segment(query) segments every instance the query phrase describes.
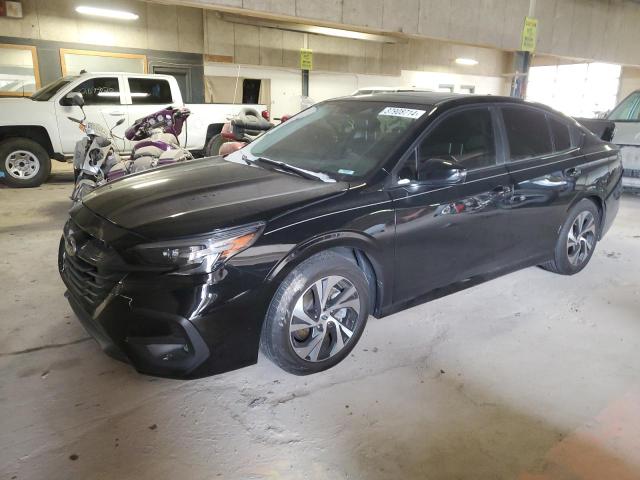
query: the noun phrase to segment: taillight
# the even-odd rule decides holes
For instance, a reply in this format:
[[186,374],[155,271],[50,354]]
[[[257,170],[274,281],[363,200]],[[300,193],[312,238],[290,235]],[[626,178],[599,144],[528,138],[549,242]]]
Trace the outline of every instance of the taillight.
[[268,110],[263,110],[261,113],[262,117],[266,120],[269,121],[270,119],[270,114]]

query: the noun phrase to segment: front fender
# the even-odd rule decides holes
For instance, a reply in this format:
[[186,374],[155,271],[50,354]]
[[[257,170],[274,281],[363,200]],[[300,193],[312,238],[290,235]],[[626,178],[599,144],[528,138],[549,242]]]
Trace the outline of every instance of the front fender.
[[319,252],[331,249],[342,248],[354,249],[362,253],[371,265],[376,279],[376,314],[380,310],[381,306],[385,305],[391,301],[384,292],[390,292],[391,288],[384,288],[392,282],[390,269],[385,267],[384,250],[375,237],[356,231],[331,231],[310,238],[292,248],[281,260],[276,263],[267,276],[266,280],[276,288],[285,277],[298,265]]

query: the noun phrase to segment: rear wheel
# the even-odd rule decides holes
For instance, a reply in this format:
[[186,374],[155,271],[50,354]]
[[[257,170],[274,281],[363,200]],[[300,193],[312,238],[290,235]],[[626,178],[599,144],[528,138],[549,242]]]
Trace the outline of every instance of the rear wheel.
[[51,169],[51,161],[47,152],[41,145],[31,139],[23,138],[10,138],[0,142],[0,169],[4,174],[4,180],[8,186],[17,188],[26,187],[36,187],[42,184],[49,176]]
[[369,286],[365,275],[355,261],[332,252],[323,252],[307,260],[294,269],[284,280],[274,296],[265,319],[261,341],[261,349],[271,360],[285,370],[298,375],[310,374],[326,370],[343,360],[355,346],[363,331],[369,314],[370,302]]
[[566,220],[561,229],[554,252],[554,259],[540,266],[549,271],[565,275],[572,275],[582,270],[587,265],[593,254],[597,242],[600,223],[600,213],[593,201],[584,198],[574,206],[569,212]]

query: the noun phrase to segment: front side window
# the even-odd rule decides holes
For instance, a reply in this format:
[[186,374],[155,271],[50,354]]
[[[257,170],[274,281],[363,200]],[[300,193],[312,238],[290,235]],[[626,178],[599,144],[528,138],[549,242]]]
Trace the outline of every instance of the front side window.
[[619,105],[612,111],[608,118],[609,120],[618,121],[640,121],[640,90],[639,92],[635,92],[629,96]]
[[[73,88],[72,92],[78,92],[83,95],[85,106],[96,105],[121,104],[120,97],[119,82],[117,77],[104,77],[102,78],[93,78],[85,81]],[[67,104],[65,98],[62,99],[63,104]]]
[[244,154],[251,158],[261,157],[286,163],[292,166],[314,172],[323,173],[333,178],[349,181],[365,177],[381,165],[404,138],[412,132],[413,128],[420,119],[425,117],[431,107],[424,105],[407,105],[376,101],[336,100],[316,105],[302,112],[276,128],[271,130],[240,151],[227,157],[231,161],[240,160]]
[[493,166],[496,164],[495,142],[491,114],[488,108],[479,108],[458,112],[450,115],[438,124],[434,129],[420,144],[417,151],[418,168],[421,163],[433,158],[452,160],[456,162],[466,169],[471,170]]
[[522,107],[502,107],[502,111],[510,153],[510,157],[512,161],[520,160],[524,159],[552,153],[553,149],[545,112]]
[[138,78],[128,78],[129,86],[132,102],[134,104],[145,104],[168,105],[173,103],[170,86],[168,81],[160,79]]

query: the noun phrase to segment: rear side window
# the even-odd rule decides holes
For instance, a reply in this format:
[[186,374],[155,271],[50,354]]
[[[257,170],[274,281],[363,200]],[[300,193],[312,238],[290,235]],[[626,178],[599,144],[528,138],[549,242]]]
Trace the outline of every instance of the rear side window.
[[527,108],[519,107],[503,107],[502,111],[510,152],[510,157],[511,161],[520,160],[552,153],[553,149],[546,116],[543,112]]
[[133,104],[151,104],[168,105],[173,103],[170,86],[168,81],[160,79],[142,78],[128,78],[131,97]]
[[556,151],[562,151],[570,149],[572,147],[571,142],[571,138],[569,126],[553,117],[549,117],[549,123],[553,137]]
[[102,78],[95,78],[89,79],[81,83],[71,91],[82,93],[85,105],[95,105],[116,104],[120,104],[120,99],[119,82],[117,77],[104,77]]

